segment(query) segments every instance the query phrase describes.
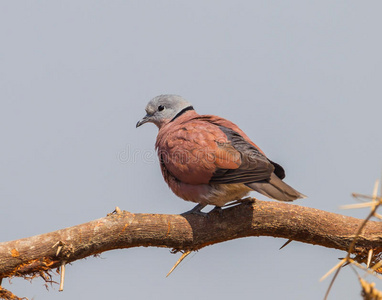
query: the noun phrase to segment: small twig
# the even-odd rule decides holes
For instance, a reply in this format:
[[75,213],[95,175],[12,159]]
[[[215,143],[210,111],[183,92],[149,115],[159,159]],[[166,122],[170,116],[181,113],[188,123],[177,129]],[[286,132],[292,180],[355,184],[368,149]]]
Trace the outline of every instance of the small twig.
[[60,283],[59,290],[60,292],[63,291],[64,286],[65,272],[65,266],[66,262],[64,260],[61,265],[60,276]]
[[331,269],[323,276],[320,278],[320,282],[321,281],[325,280],[328,276],[336,270],[340,269],[345,262],[346,262],[346,258],[343,259],[336,265]]
[[182,255],[171,269],[166,276],[167,277],[171,274],[184,258],[186,258],[191,252],[192,251],[188,250],[187,251],[182,254]]
[[350,260],[350,266],[352,267],[353,265],[365,271],[367,273],[364,276],[365,278],[367,274],[370,275],[371,275],[381,280],[382,280],[382,276],[375,272],[370,269],[369,269],[355,261],[351,259]]
[[371,269],[374,271],[375,271],[382,266],[382,260],[380,261],[374,265]]
[[379,206],[380,206],[382,198],[381,197],[377,197],[379,182],[379,180],[376,180],[373,191],[373,195],[371,199],[373,200],[374,204],[369,214],[366,219],[362,222],[358,229],[352,242],[350,245],[347,255],[343,260],[333,268],[325,275],[320,279],[322,280],[327,277],[330,273],[337,269],[331,281],[327,291],[325,295],[324,300],[327,300],[327,298],[334,283],[334,282],[338,275],[344,262],[349,262],[351,253],[353,252],[357,239],[366,224],[375,213]]
[[18,300],[28,300],[28,299],[24,297],[22,298],[20,298],[15,295],[11,292],[5,289],[0,286],[0,299]]
[[340,206],[340,209],[356,209],[360,208],[373,207],[375,205],[375,201],[369,201],[371,202],[367,202],[352,204],[344,205]]
[[362,200],[359,198],[370,199],[375,199],[377,198],[380,202],[381,197],[376,197],[368,195],[361,194],[357,193],[352,193],[352,196],[357,199],[360,200]]

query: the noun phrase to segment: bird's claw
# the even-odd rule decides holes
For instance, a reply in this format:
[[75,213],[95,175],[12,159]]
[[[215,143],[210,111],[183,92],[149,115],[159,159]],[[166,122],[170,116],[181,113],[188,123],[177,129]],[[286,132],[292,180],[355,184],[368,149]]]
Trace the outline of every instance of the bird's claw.
[[256,198],[250,197],[246,197],[246,198],[238,200],[239,203],[246,204],[252,204],[256,202]]
[[197,205],[192,209],[181,214],[182,216],[186,216],[192,214],[194,214],[199,215],[204,217],[208,216],[208,214],[200,211],[207,205],[197,204],[199,205]]
[[248,198],[239,199],[225,205],[224,206],[224,207],[237,206],[235,205],[246,204],[251,204],[255,203],[256,198],[246,197]]
[[208,213],[203,212],[199,211],[195,211],[189,210],[191,211],[187,211],[181,214],[181,216],[185,216],[193,214],[193,215],[197,215],[205,217],[208,217]]
[[220,214],[218,215],[221,215],[223,210],[220,206],[215,206],[208,214],[214,213],[216,212]]

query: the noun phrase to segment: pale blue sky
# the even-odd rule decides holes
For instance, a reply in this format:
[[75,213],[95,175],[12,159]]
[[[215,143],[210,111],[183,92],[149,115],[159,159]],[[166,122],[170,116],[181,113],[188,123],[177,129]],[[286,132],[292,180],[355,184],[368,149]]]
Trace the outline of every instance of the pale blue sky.
[[[157,128],[148,124],[136,130],[135,123],[145,114],[144,107],[151,98],[161,93],[177,93],[188,99],[199,113],[220,115],[237,123],[270,158],[284,166],[288,183],[310,198],[294,202],[298,204],[359,217],[366,217],[367,211],[340,211],[340,205],[354,202],[351,192],[371,193],[375,179],[380,176],[382,163],[382,140],[380,136],[382,61],[381,18],[382,2],[376,1],[158,1],[0,1],[0,137],[0,196],[2,207],[0,214],[1,242],[47,232],[103,217],[117,206],[135,213],[181,213],[194,206],[172,194],[163,181],[154,151]],[[208,247],[189,257],[168,279],[164,277],[180,255],[171,255],[168,249],[142,248],[113,251],[68,265],[64,293],[58,293],[58,287],[46,291],[40,279],[31,283],[18,279],[3,284],[18,295],[36,299],[180,299],[210,298],[222,300],[235,298],[274,299],[322,299],[329,283],[317,281],[346,254],[339,251],[295,242],[281,251],[277,250],[286,240],[260,237],[236,240]],[[330,299],[359,299],[360,288],[352,271],[345,268],[334,286]]]

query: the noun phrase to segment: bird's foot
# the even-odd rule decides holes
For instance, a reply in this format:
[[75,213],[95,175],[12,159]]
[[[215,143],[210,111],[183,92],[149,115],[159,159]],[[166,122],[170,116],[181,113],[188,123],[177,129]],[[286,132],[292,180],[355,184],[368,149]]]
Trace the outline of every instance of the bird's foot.
[[256,202],[256,198],[252,197],[248,197],[238,200],[239,203],[246,204],[252,204]]
[[200,211],[207,205],[197,204],[199,205],[197,205],[192,209],[181,214],[183,216],[185,216],[191,214],[195,214],[200,215],[205,217],[209,215],[208,214]]
[[218,215],[221,215],[223,210],[222,207],[218,206],[216,206],[207,214],[215,213],[216,212],[220,214]]
[[229,203],[223,206],[225,207],[234,206],[242,204],[252,204],[254,203],[256,199],[255,198],[247,197],[245,198],[236,200],[233,202]]

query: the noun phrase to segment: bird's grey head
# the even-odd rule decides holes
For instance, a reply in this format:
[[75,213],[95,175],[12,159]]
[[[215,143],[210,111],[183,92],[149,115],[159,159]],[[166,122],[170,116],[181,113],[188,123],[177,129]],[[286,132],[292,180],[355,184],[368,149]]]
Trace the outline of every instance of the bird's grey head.
[[145,109],[147,114],[141,120],[137,122],[136,127],[138,127],[144,124],[149,122],[153,123],[159,127],[160,129],[162,125],[169,122],[184,112],[189,110],[193,110],[192,104],[180,96],[176,95],[169,94],[167,95],[160,95],[152,99],[147,105]]

